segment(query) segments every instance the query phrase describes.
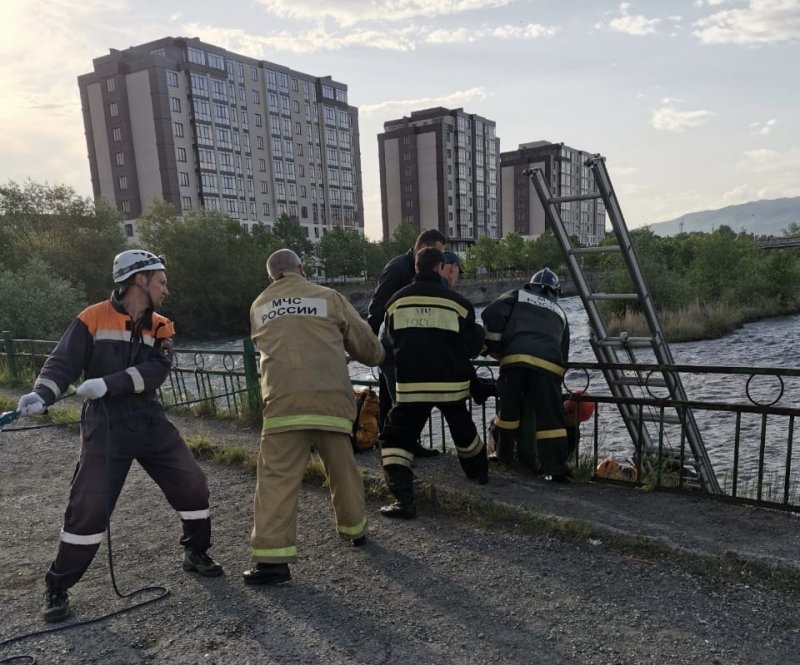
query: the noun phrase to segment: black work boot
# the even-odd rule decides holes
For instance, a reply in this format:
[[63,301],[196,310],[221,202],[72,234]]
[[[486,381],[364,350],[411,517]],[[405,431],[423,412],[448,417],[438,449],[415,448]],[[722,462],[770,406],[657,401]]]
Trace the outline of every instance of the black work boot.
[[392,504],[381,507],[380,511],[382,515],[390,518],[411,519],[416,516],[416,509],[413,496],[413,474],[410,469],[397,465],[391,465],[383,468],[387,484],[396,500]]
[[277,584],[289,581],[291,578],[290,570],[287,563],[268,563],[258,562],[253,565],[251,569],[243,572],[242,576],[245,583],[252,585],[268,585]]
[[434,448],[427,448],[422,446],[421,444],[417,443],[411,451],[415,457],[426,458],[435,457],[441,454],[440,451]]
[[45,622],[51,623],[60,622],[67,618],[70,614],[68,595],[67,591],[62,590],[57,587],[48,584],[45,593],[45,598],[42,612],[42,616]]
[[222,575],[224,571],[221,565],[217,563],[205,552],[200,552],[190,548],[186,548],[183,563],[183,569],[188,572],[193,572],[205,577],[216,577]]

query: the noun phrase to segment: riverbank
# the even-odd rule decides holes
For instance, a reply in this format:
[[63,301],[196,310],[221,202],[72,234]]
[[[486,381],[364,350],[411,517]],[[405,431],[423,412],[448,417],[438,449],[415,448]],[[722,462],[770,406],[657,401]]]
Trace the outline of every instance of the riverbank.
[[[420,507],[418,519],[401,523],[379,517],[381,476],[376,452],[357,457],[368,477],[368,545],[352,549],[336,538],[327,490],[309,482],[301,488],[297,560],[291,583],[273,588],[244,587],[239,573],[246,568],[254,476],[248,468],[202,463],[211,487],[214,528],[214,556],[227,567],[225,577],[204,580],[180,571],[179,521],[147,475],[135,464],[114,514],[113,530],[117,580],[123,590],[163,583],[172,593],[166,600],[98,624],[31,639],[0,651],[0,658],[31,652],[43,663],[309,663],[354,664],[419,662],[464,665],[488,663],[576,665],[724,663],[734,665],[795,662],[800,644],[797,519],[785,514],[727,505],[703,498],[640,492],[589,483],[557,486],[493,468],[489,486],[468,483],[451,456],[419,461],[415,469]],[[77,448],[77,434],[59,428],[0,435],[0,485],[5,509],[0,515],[4,545],[0,581],[0,640],[43,626],[37,615],[41,600],[42,576],[53,555]],[[72,590],[71,603],[77,618],[93,617],[128,604],[113,597],[102,549],[83,580]],[[258,430],[237,428],[229,422],[173,417],[186,438],[201,436],[220,446],[258,447]]]

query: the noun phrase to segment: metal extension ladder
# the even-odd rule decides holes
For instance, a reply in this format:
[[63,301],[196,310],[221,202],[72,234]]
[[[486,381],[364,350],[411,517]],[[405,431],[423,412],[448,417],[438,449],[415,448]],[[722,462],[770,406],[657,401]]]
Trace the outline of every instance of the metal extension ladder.
[[[623,398],[633,398],[631,386],[667,388],[671,400],[688,401],[679,373],[666,368],[661,370],[661,377],[643,376],[638,371],[632,376],[612,365],[637,363],[633,348],[651,348],[659,365],[674,365],[673,357],[664,336],[656,311],[606,168],[604,156],[595,155],[584,163],[591,168],[597,193],[560,197],[552,197],[541,169],[535,168],[526,170],[544,209],[547,220],[558,242],[588,316],[592,330],[590,342],[599,363],[606,366],[603,373],[613,396]],[[705,491],[718,495],[721,490],[692,411],[685,407],[661,413],[645,413],[632,403],[618,403],[619,410],[639,456],[639,463],[645,461],[645,454],[654,450],[653,436],[643,422],[656,423],[663,429],[665,423],[680,424],[694,457],[694,467]],[[617,245],[573,247],[559,212],[559,203],[602,199],[617,240]],[[635,293],[617,294],[592,292],[577,255],[619,251],[635,289]],[[633,337],[623,333],[616,337],[609,336],[598,302],[610,300],[638,301],[650,331],[650,337]],[[617,351],[625,352],[625,359],[621,358]]]

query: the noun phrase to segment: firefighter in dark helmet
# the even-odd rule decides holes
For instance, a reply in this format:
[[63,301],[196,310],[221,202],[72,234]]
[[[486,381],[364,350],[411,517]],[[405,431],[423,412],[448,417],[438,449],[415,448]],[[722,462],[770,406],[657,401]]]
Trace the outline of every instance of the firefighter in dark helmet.
[[483,311],[482,318],[486,331],[486,346],[490,354],[500,361],[498,391],[500,410],[494,421],[493,431],[496,439],[496,458],[509,465],[514,459],[522,400],[527,397],[534,410],[536,422],[536,442],[540,469],[546,478],[558,482],[567,482],[569,473],[567,432],[562,411],[562,382],[568,357],[570,340],[569,327],[566,315],[558,303],[560,284],[557,273],[546,267],[534,274],[529,283],[518,289],[502,294]]

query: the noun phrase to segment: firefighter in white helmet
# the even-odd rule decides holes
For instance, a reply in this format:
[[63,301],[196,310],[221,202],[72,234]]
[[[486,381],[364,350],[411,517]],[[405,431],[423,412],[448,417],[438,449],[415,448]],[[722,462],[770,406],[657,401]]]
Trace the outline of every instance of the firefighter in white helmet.
[[168,296],[165,259],[143,250],[128,250],[117,255],[113,264],[113,280],[118,286],[109,299],[84,309],[69,326],[41,370],[32,392],[21,397],[17,410],[23,415],[40,414],[83,375],[75,395],[87,400],[82,411],[80,459],[72,483],[56,558],[46,575],[46,592],[43,616],[47,622],[61,621],[69,615],[67,590],[78,582],[89,566],[106,531],[107,504],[112,511],[133,460],[137,461],[159,486],[182,521],[183,569],[209,577],[221,575],[223,569],[207,555],[211,536],[207,479],[175,427],[168,421],[155,393],[170,372],[173,350],[174,327],[171,321],[155,312]]

